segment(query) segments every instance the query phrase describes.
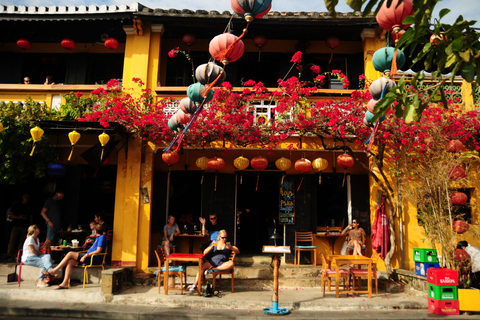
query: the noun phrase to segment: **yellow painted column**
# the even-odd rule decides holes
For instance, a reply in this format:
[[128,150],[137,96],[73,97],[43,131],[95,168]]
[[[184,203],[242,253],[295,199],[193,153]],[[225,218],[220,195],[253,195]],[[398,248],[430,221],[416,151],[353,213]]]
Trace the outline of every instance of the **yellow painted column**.
[[362,30],[361,35],[363,43],[364,59],[364,73],[366,78],[371,80],[375,80],[379,78],[382,74],[376,71],[372,63],[373,55],[375,51],[381,48],[386,46],[385,39],[380,37],[380,33],[379,33],[373,28],[366,28]]
[[467,82],[468,81],[463,80],[462,83],[461,87],[462,93],[462,97],[464,104],[465,111],[472,111],[474,108],[474,102],[473,95],[472,84]]

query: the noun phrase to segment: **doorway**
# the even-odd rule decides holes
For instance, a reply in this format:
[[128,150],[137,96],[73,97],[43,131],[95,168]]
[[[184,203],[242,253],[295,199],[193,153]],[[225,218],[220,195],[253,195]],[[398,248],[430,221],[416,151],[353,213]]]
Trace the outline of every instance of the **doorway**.
[[[258,177],[257,172],[242,172],[240,177],[240,172],[237,181],[237,236],[236,240],[237,246],[242,253],[251,254],[260,254],[264,245],[270,244],[269,237],[273,231],[274,222],[273,219],[278,220],[279,200],[279,192],[280,174],[275,172],[262,172]],[[258,189],[257,186],[257,176],[258,178]]]

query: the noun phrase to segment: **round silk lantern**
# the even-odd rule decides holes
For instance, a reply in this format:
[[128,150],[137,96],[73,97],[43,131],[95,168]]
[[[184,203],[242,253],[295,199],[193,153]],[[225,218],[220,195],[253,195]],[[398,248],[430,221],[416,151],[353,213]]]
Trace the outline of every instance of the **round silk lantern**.
[[382,77],[378,79],[374,81],[373,81],[369,88],[369,91],[373,99],[378,100],[380,100],[384,89],[385,85],[387,85],[386,92],[387,92],[391,89],[396,86],[396,83],[392,80],[389,79],[385,77]]
[[471,164],[473,162],[480,161],[479,152],[475,150],[471,151],[465,151],[461,152],[459,157],[457,159],[463,163]]
[[231,6],[233,11],[240,17],[244,17],[247,22],[251,22],[254,18],[259,19],[266,15],[271,9],[271,4],[272,0],[231,0]]
[[166,164],[170,166],[179,162],[180,158],[178,153],[174,151],[170,151],[162,154],[162,159]]
[[374,125],[367,120],[366,116],[364,116],[363,121],[364,125],[368,126],[369,127],[373,127]]
[[[372,59],[372,63],[374,66],[375,70],[384,73],[390,72],[392,69],[392,64],[395,53],[395,47],[385,47],[380,49],[375,52]],[[404,53],[397,49],[396,52],[396,68],[402,68],[405,63],[406,59]]]
[[302,173],[305,173],[311,170],[312,169],[312,165],[311,161],[305,158],[302,158],[296,161],[294,166],[296,170]]
[[25,39],[21,38],[23,39],[19,39],[16,44],[17,44],[18,47],[23,50],[30,50],[32,48],[32,44],[29,40]]
[[239,170],[244,170],[248,167],[250,162],[249,161],[248,159],[242,156],[235,158],[233,163],[236,169],[237,168]]
[[282,157],[278,159],[277,159],[275,163],[276,166],[279,170],[284,171],[288,170],[291,166],[291,160],[287,158],[283,157]]
[[334,36],[329,36],[326,40],[326,45],[333,50],[334,49],[339,45],[340,41],[338,37]]
[[100,158],[100,162],[102,162],[104,150],[104,148],[109,141],[110,138],[109,135],[104,132],[98,136],[99,141],[102,147],[101,157]]
[[203,90],[201,90],[205,87],[199,82],[196,83],[191,85],[187,88],[187,95],[190,99],[191,100],[197,103],[202,103],[205,99],[205,103],[209,102],[213,97],[214,96],[214,92],[213,90],[209,90],[209,91],[205,98],[202,96]]
[[222,62],[222,64],[226,65],[239,59],[243,55],[244,51],[244,45],[243,41],[236,36],[230,33],[225,33],[216,36],[209,42],[209,51],[212,56],[218,61]]
[[104,44],[106,48],[111,50],[115,50],[117,49],[119,44],[117,40],[114,38],[110,37],[105,40]]
[[194,114],[197,108],[197,107],[194,101],[191,100],[187,97],[181,100],[179,104],[180,109],[185,113]]
[[258,171],[257,175],[256,190],[255,188],[256,192],[258,189],[259,179],[259,175],[260,171],[266,169],[268,165],[268,161],[265,157],[259,156],[257,156],[251,160],[251,167]]
[[254,37],[253,41],[254,45],[258,47],[259,49],[258,62],[260,62],[262,49],[266,44],[267,43],[267,39],[265,36],[261,35],[258,35]]
[[177,119],[175,113],[168,121],[168,126],[171,130],[176,131],[179,129],[179,125],[180,125]]
[[196,36],[190,33],[186,33],[182,38],[183,43],[184,43],[188,46],[194,45],[196,42]]
[[453,231],[459,234],[461,234],[469,230],[469,225],[466,221],[460,220],[454,220],[452,224]]
[[69,162],[71,159],[71,157],[73,153],[75,144],[77,143],[81,136],[76,130],[74,130],[68,134],[68,137],[71,143],[71,151],[69,155],[68,160]]
[[414,14],[413,7],[413,0],[405,0],[398,6],[398,0],[393,0],[388,8],[387,5],[387,1],[385,1],[379,10],[377,14],[376,19],[380,26],[387,31],[392,31],[392,36],[395,41],[399,39],[401,35],[400,33],[402,29],[407,29],[410,25],[404,25],[403,22],[406,17]]
[[[208,166],[211,170],[215,170],[217,172],[225,167],[225,161],[221,158],[216,156],[208,160]],[[217,185],[217,174],[215,174],[215,180],[214,191],[216,191]]]
[[342,184],[342,188],[344,186],[345,178],[347,169],[353,166],[354,162],[354,158],[352,156],[345,152],[337,157],[337,164],[343,168],[344,168],[344,176]]
[[319,184],[321,184],[321,171],[325,170],[328,166],[328,162],[327,160],[320,157],[313,160],[315,161],[312,162],[312,166],[314,170],[316,170],[319,174]]
[[453,205],[462,205],[466,204],[468,200],[468,196],[465,193],[461,192],[453,192],[450,196],[451,201]]
[[378,101],[379,100],[372,99],[371,98],[367,104],[367,110],[373,114],[374,114],[374,109],[375,105]]
[[67,38],[66,38],[61,41],[61,45],[64,49],[71,50],[75,49],[75,47],[76,45],[74,40]]
[[52,162],[47,165],[47,173],[50,177],[57,178],[62,177],[66,174],[67,168],[66,170],[66,166],[61,163],[57,162]]
[[226,75],[222,67],[219,66],[213,62],[208,62],[210,63],[203,64],[197,67],[195,72],[195,76],[198,82],[199,82],[204,85],[205,85],[212,82],[216,79],[221,75],[220,79],[216,83],[225,81]]
[[41,140],[42,137],[44,133],[44,130],[37,126],[36,126],[30,130],[31,135],[33,140],[33,146],[30,156],[33,156],[34,150],[35,152],[36,143]]
[[448,142],[446,148],[448,153],[449,152],[459,152],[463,150],[464,148],[464,147],[463,143],[459,140],[452,140]]
[[365,117],[366,121],[370,122],[368,123],[373,123],[373,119],[375,115],[372,112],[368,111],[365,113]]
[[191,119],[191,115],[186,113],[180,109],[175,113],[176,118],[179,123],[184,125],[189,123],[190,119]]
[[464,169],[461,167],[455,167],[451,169],[450,170],[448,173],[449,178],[453,180],[461,179],[466,177],[466,173]]
[[470,259],[470,255],[463,249],[456,249],[455,252],[455,257],[457,261],[462,262],[466,261]]
[[209,168],[208,163],[209,159],[206,157],[201,157],[197,159],[195,163],[198,168],[202,170],[207,170]]

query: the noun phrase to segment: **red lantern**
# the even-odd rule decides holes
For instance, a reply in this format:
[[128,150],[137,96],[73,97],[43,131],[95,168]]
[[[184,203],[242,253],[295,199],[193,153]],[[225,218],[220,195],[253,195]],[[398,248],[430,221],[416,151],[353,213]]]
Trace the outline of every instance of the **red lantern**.
[[208,165],[209,169],[216,171],[222,170],[225,166],[225,161],[221,158],[216,156],[208,160]]
[[468,202],[468,197],[465,193],[461,192],[453,192],[450,196],[450,197],[452,204],[457,205],[463,205]]
[[230,33],[222,33],[224,34],[218,35],[211,40],[209,44],[209,51],[212,56],[217,60],[221,62],[225,65],[229,63],[237,60],[243,55],[244,51],[244,43],[236,36]]
[[463,150],[464,148],[464,147],[463,143],[459,140],[452,140],[448,142],[446,148],[448,153],[449,152],[459,152]]
[[188,33],[182,37],[182,41],[188,46],[194,45],[196,43],[196,39],[195,35]]
[[326,42],[327,46],[333,50],[334,49],[339,45],[340,41],[338,37],[334,36],[329,36],[326,40]]
[[260,171],[266,169],[268,165],[268,161],[265,157],[259,156],[257,156],[251,160],[251,166],[256,170]]
[[108,49],[114,50],[117,49],[119,44],[117,40],[116,39],[111,37],[112,38],[107,38],[104,43],[105,47]]
[[406,29],[411,25],[403,25],[402,22],[406,17],[414,14],[413,7],[413,0],[405,0],[398,6],[398,0],[393,0],[388,8],[387,5],[388,1],[385,1],[380,9],[377,14],[376,19],[380,26],[387,31],[393,31],[392,35],[394,36],[399,33],[401,29]]
[[19,39],[17,42],[17,46],[21,49],[26,50],[30,50],[32,48],[32,44],[29,40],[25,39]]
[[453,167],[448,173],[449,178],[453,180],[464,178],[466,177],[466,173],[464,169],[461,167]]
[[351,167],[352,167],[354,163],[354,159],[352,156],[345,152],[344,154],[338,156],[337,159],[337,164],[346,170]]
[[469,225],[466,221],[460,220],[454,220],[452,224],[453,231],[459,234],[461,234],[469,230]]
[[267,41],[267,39],[265,36],[261,35],[258,35],[254,37],[253,41],[254,45],[258,47],[259,49],[258,63],[259,61],[260,63],[260,58],[262,50],[262,47],[266,45]]
[[305,173],[311,170],[312,168],[312,166],[311,161],[305,158],[302,158],[296,161],[294,166],[296,170],[302,173]]
[[64,49],[71,50],[75,49],[75,45],[76,45],[74,40],[67,38],[66,38],[61,41],[61,45]]
[[163,153],[162,156],[162,160],[167,164],[170,166],[177,163],[178,162],[180,158],[178,154],[179,153],[177,153],[173,151],[168,151],[170,152]]
[[466,261],[470,259],[470,255],[463,249],[456,249],[455,252],[455,257],[457,261],[461,262]]

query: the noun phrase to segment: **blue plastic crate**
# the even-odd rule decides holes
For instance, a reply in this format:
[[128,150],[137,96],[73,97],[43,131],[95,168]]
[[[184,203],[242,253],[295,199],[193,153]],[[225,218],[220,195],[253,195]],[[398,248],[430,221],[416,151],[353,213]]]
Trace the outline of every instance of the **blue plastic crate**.
[[422,276],[427,276],[427,270],[430,268],[438,268],[440,267],[438,262],[430,262],[432,263],[426,262],[415,262],[415,274]]

